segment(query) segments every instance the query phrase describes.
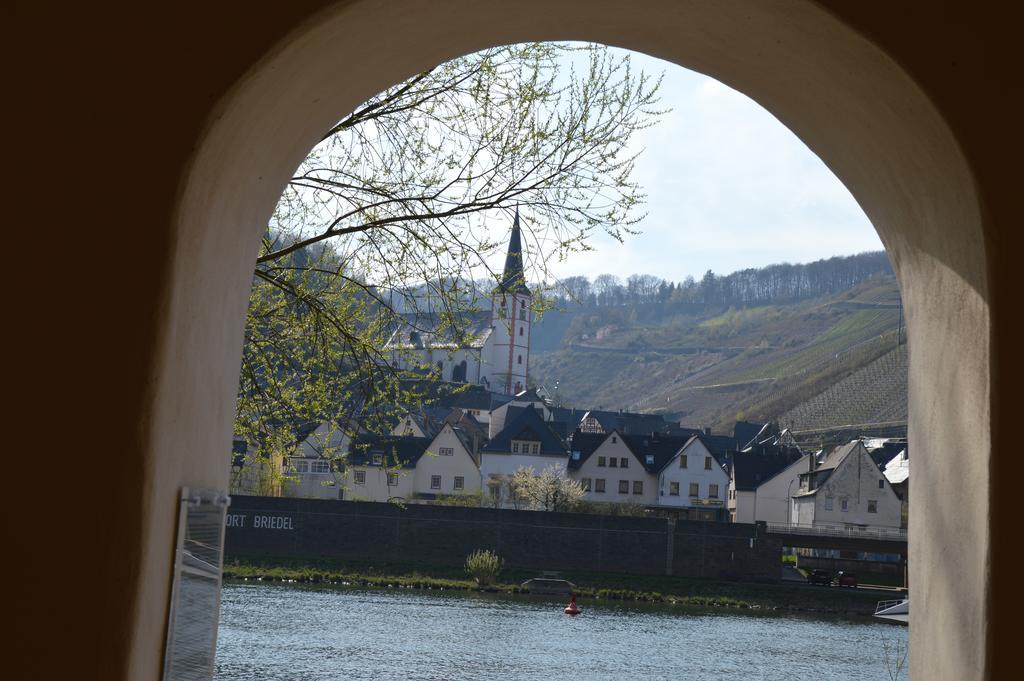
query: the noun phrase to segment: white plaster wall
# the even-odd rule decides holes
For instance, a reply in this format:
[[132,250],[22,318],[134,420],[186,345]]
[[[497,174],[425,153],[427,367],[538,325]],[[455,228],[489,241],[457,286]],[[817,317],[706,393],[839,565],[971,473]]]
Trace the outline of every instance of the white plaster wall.
[[[656,503],[671,506],[705,508],[724,508],[728,499],[730,479],[717,461],[711,457],[711,469],[705,469],[705,459],[711,455],[704,444],[698,439],[687,443],[661,471],[658,478],[658,495]],[[690,483],[697,483],[699,488],[698,500],[721,503],[716,505],[692,503],[693,497],[688,496]],[[714,499],[709,498],[709,487],[712,483],[718,485],[718,496]],[[670,492],[672,482],[679,482],[679,495],[673,496]],[[687,468],[680,468],[681,455],[687,456]]]
[[[853,524],[880,527],[899,528],[901,524],[901,502],[878,467],[871,459],[863,445],[858,444],[836,468],[826,481],[819,487],[815,498],[813,522],[817,524]],[[868,513],[868,500],[877,500],[877,513]],[[832,511],[825,509],[827,497],[833,498]],[[841,501],[845,497],[848,501],[848,510],[843,513]]]
[[[414,473],[413,469],[388,469],[382,466],[369,466],[349,466],[344,477],[344,500],[361,501],[386,502],[393,497],[400,497],[407,500],[412,500]],[[355,471],[365,471],[365,484],[361,485],[355,484]],[[397,486],[387,486],[387,476],[389,472],[397,474]]]
[[509,454],[481,452],[481,476],[484,481],[488,480],[492,475],[505,476],[510,476],[523,465],[533,469],[539,475],[542,471],[551,466],[555,467],[560,476],[567,477],[566,472],[568,456]]
[[[420,457],[414,470],[412,487],[414,494],[477,494],[481,488],[481,479],[480,472],[470,453],[464,446],[450,425],[446,425],[433,441],[424,455]],[[441,489],[432,489],[430,484],[432,475],[441,475]],[[455,476],[462,476],[464,480],[464,489],[458,491],[454,487]],[[438,453],[441,448],[451,448],[455,452],[450,456],[443,456]]]
[[[616,433],[608,436],[583,464],[579,469],[572,470],[570,474],[573,479],[580,480],[587,477],[592,480],[590,492],[586,493],[584,498],[588,501],[599,502],[651,504],[657,503],[657,476],[649,474]],[[607,459],[613,457],[620,460],[625,457],[629,464],[627,468],[598,467],[598,459],[601,455]],[[595,492],[593,480],[605,478],[605,493]],[[633,482],[638,480],[643,481],[643,494],[633,494]],[[619,493],[619,483],[622,479],[629,482],[629,491],[626,495]]]
[[791,497],[799,491],[799,474],[807,471],[810,454],[799,459],[759,486],[755,492],[753,515],[753,520],[784,524],[790,522],[791,508]]

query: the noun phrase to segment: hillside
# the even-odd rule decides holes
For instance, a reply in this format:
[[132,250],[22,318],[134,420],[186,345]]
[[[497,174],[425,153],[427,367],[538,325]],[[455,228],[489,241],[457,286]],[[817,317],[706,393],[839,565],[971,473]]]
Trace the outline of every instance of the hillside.
[[695,304],[685,306],[652,304],[548,312],[535,329],[536,339],[531,361],[532,379],[554,392],[567,405],[663,412],[690,424],[726,429],[737,418],[754,420],[787,418],[808,429],[906,418],[906,375],[905,348],[893,353],[901,313],[898,289],[893,275],[878,274],[843,292],[790,303],[747,307]]

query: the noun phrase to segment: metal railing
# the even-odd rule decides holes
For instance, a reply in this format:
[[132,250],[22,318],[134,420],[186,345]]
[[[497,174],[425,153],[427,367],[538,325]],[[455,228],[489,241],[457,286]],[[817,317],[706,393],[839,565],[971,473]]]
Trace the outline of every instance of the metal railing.
[[779,534],[795,534],[817,536],[896,541],[907,541],[907,530],[898,528],[864,527],[824,524],[805,525],[778,523],[766,523],[767,532]]

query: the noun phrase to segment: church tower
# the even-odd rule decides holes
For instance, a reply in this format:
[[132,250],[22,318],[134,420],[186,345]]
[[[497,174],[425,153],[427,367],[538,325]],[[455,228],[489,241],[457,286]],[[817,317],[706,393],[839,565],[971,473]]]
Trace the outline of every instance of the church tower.
[[486,363],[485,372],[490,389],[495,392],[514,395],[526,389],[529,363],[530,339],[532,319],[531,293],[525,282],[523,254],[518,207],[514,220],[502,277],[492,296],[491,333],[487,341]]

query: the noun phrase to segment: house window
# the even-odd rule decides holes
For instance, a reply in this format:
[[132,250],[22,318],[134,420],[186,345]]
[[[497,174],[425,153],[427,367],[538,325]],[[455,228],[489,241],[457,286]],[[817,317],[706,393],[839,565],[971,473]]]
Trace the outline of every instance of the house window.
[[441,489],[441,475],[431,475],[431,481],[430,485],[431,489]]
[[308,462],[304,460],[293,460],[293,467],[296,472],[304,473],[308,471]]
[[581,486],[584,492],[591,492],[591,478],[581,478]]
[[868,500],[868,504],[867,511],[869,513],[877,513],[877,500]]
[[613,444],[617,443],[617,436],[612,436],[611,440]]
[[439,456],[454,456],[454,449],[447,447],[442,447],[438,449]]
[[539,443],[533,443],[531,449],[531,453],[535,455],[539,453]]
[[689,497],[699,497],[699,483],[689,483]]
[[364,485],[366,476],[365,471],[354,471],[354,483],[357,485]]
[[520,304],[521,310],[525,311],[526,307],[525,299],[519,302],[521,303]]
[[318,460],[310,462],[310,468],[311,472],[316,473],[329,473],[329,462],[322,460]]
[[519,453],[519,443],[517,442],[513,442],[512,445],[512,453]]
[[456,490],[460,490],[464,489],[464,476],[454,476],[453,488]]
[[619,490],[618,490],[620,494],[629,494],[629,480],[620,480],[619,483]]
[[848,499],[844,498],[842,499],[841,500],[841,511],[843,512],[847,512],[848,510]]
[[879,479],[878,482],[878,487],[879,489],[883,489],[884,487],[884,481],[883,479]]
[[680,482],[670,482],[669,491],[670,496],[679,496],[680,490]]
[[387,478],[387,485],[393,487],[398,485],[398,477],[396,473],[388,473]]
[[521,336],[521,338],[524,334],[524,330],[522,326],[520,327],[519,328],[519,336]]
[[598,456],[597,459],[597,466],[600,467],[605,467],[606,465],[606,458],[603,456]]
[[594,484],[594,491],[597,493],[605,493],[605,479],[595,479]]
[[618,461],[617,457],[609,457],[609,467],[617,467],[618,463]]
[[372,461],[373,465],[378,465],[376,466],[382,465],[383,460],[383,456],[379,453],[372,454]]
[[709,490],[708,494],[709,498],[717,499],[719,495],[719,484],[709,484]]
[[520,366],[522,363],[522,357],[523,356],[519,355],[517,361],[517,362]]
[[708,456],[709,457],[705,457],[705,459],[704,466],[705,470],[711,470],[712,468],[712,457]]
[[643,494],[643,481],[633,481],[633,494],[638,495]]
[[687,455],[680,455],[679,460],[679,467],[684,469],[687,468]]
[[621,457],[620,462],[620,467],[623,468],[627,468],[628,466],[628,459],[625,457]]
[[833,510],[833,497],[825,497],[824,508],[825,510],[829,511]]

